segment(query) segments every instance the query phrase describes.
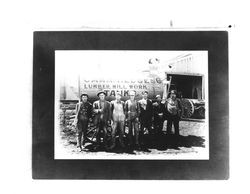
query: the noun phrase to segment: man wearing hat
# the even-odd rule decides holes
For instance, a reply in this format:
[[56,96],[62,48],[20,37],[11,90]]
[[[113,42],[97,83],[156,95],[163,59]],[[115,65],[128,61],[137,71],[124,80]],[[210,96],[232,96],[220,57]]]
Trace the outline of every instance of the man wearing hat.
[[120,92],[116,92],[115,97],[116,99],[112,101],[111,102],[111,113],[113,122],[112,133],[112,143],[110,149],[112,149],[115,147],[116,133],[119,128],[119,142],[121,147],[124,148],[125,148],[124,141],[124,133],[125,115],[125,108],[124,103],[125,102],[121,101],[121,94]]
[[154,132],[158,135],[160,135],[162,132],[163,124],[164,120],[163,116],[164,108],[164,104],[162,102],[161,95],[156,95],[156,101],[157,102],[153,103],[154,121],[153,119]]
[[140,132],[139,134],[139,138],[140,144],[144,144],[144,130],[147,129],[151,135],[152,131],[151,130],[152,125],[153,109],[151,100],[148,99],[148,91],[145,91],[142,93],[143,97],[142,99],[138,101],[139,107],[139,118],[141,126]]
[[[133,139],[135,139],[135,147],[136,149],[140,149],[139,142],[139,129],[138,125],[139,119],[138,120],[139,112],[139,107],[138,103],[135,99],[135,91],[130,91],[129,94],[130,99],[125,102],[125,108],[126,118],[128,123],[129,131],[128,138],[129,136],[129,146],[132,146],[134,143]],[[133,138],[133,128],[134,130],[134,137],[136,138]]]
[[94,119],[94,123],[96,127],[97,131],[97,143],[100,144],[100,133],[102,129],[104,133],[104,143],[106,150],[107,148],[107,127],[109,123],[110,125],[111,115],[110,108],[110,104],[109,102],[105,100],[106,93],[102,91],[97,93],[98,98],[99,96],[99,100],[95,101],[93,104],[93,111],[95,115]]
[[82,151],[82,146],[83,146],[86,140],[86,137],[89,120],[92,116],[92,104],[88,102],[88,96],[85,92],[84,94],[82,94],[80,98],[81,102],[76,104],[76,110],[77,116],[76,114],[77,128],[77,147],[79,147]]
[[172,129],[172,124],[174,124],[175,131],[175,135],[179,135],[179,122],[181,117],[181,113],[182,109],[181,104],[179,99],[177,99],[177,91],[175,90],[171,90],[170,95],[170,97],[166,100],[165,107],[165,117],[167,120],[167,134],[170,134]]

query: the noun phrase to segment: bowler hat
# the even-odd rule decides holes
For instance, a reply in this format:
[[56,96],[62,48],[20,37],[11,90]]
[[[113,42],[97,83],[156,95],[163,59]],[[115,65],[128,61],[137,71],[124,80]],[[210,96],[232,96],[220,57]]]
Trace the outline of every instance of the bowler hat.
[[100,94],[104,94],[106,97],[106,93],[103,91],[101,91],[97,93],[98,98]]
[[118,96],[116,95],[122,96],[121,93],[122,92],[116,92],[117,93],[114,95]]

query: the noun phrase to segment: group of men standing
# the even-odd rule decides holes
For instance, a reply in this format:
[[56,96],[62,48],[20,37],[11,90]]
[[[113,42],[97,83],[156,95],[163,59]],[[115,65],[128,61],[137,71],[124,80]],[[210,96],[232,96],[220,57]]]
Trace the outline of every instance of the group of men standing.
[[[92,104],[88,101],[88,94],[81,94],[81,102],[77,104],[76,109],[77,114],[74,125],[77,125],[77,146],[82,150],[86,139],[89,120],[93,118],[94,125],[96,126],[96,135],[97,145],[100,145],[101,141],[101,131],[103,131],[103,142],[106,150],[113,150],[116,145],[116,134],[119,134],[119,143],[122,148],[126,147],[124,140],[125,130],[125,122],[129,128],[128,135],[128,140],[127,147],[134,147],[137,150],[141,150],[141,148],[145,146],[145,134],[146,130],[150,136],[154,136],[161,135],[164,121],[167,120],[167,134],[170,134],[172,130],[172,124],[174,124],[175,131],[175,135],[179,135],[179,123],[182,108],[179,100],[176,96],[176,91],[172,90],[170,93],[170,97],[162,100],[160,95],[156,95],[156,102],[154,103],[148,98],[148,94],[147,90],[142,93],[142,99],[138,101],[135,98],[135,91],[129,91],[129,99],[125,102],[121,100],[121,93],[117,92],[113,101],[109,102],[105,99],[106,94],[102,91],[96,95],[100,98]],[[111,126],[111,143],[108,145],[107,138],[107,134],[108,126]]]

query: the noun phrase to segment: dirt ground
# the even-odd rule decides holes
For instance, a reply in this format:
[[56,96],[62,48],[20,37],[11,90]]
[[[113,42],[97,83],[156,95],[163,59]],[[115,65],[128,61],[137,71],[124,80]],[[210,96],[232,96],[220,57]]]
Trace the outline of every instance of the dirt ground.
[[[159,137],[158,136],[150,139],[147,135],[145,135],[147,144],[142,150],[138,151],[133,149],[131,150],[120,150],[118,145],[116,149],[112,151],[108,152],[103,148],[101,147],[97,150],[93,150],[94,144],[89,142],[85,144],[84,150],[80,151],[76,146],[76,133],[61,126],[61,142],[63,153],[61,152],[57,155],[56,159],[208,159],[208,136],[207,134],[208,130],[205,122],[184,121],[180,121],[180,136],[168,135],[164,134]],[[166,123],[164,123],[163,133],[166,129]]]

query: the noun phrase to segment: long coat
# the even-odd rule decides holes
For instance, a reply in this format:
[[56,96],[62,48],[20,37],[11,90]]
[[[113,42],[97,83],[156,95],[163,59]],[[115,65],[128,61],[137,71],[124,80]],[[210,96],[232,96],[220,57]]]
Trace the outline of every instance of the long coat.
[[[154,117],[154,121],[162,120],[163,119],[164,107],[165,105],[164,104],[160,102],[161,103],[156,102],[154,103],[153,104],[153,109]],[[162,114],[162,117],[159,116],[159,114]]]
[[[108,101],[104,101],[104,107],[101,108],[100,100],[93,102],[93,106],[94,116],[95,114],[94,120],[95,124],[96,124],[101,121],[104,121],[102,122],[107,123],[107,121],[111,120],[111,114],[110,103]],[[97,110],[97,114],[96,112]]]
[[138,101],[139,107],[139,117],[141,122],[145,121],[150,122],[152,121],[153,113],[153,108],[151,100],[147,99],[146,109],[143,108],[142,100]]

